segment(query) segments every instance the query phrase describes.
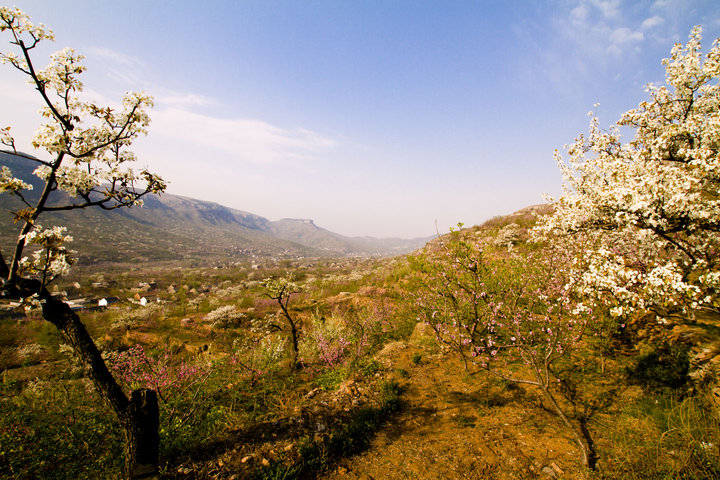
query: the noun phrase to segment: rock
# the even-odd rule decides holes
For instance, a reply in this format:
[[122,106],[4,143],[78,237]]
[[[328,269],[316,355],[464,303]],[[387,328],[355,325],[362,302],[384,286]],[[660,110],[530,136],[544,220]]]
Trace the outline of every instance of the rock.
[[310,399],[311,398],[321,391],[321,388],[318,387],[311,390],[305,395],[305,399],[306,398]]
[[270,465],[270,463],[268,459],[266,458],[262,458],[262,462],[261,460],[262,465],[266,467]]
[[341,383],[337,391],[338,395],[353,396],[357,395],[357,389],[355,385],[355,381],[351,380],[348,380],[342,383]]
[[250,461],[254,457],[251,455],[247,455],[249,456],[246,456],[241,459],[241,463],[245,464],[246,463]]

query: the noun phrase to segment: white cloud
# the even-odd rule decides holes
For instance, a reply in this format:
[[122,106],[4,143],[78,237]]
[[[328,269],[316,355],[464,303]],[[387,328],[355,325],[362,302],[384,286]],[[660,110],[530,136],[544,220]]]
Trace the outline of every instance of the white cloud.
[[237,118],[223,119],[197,113],[181,108],[173,107],[153,111],[151,115],[153,120],[150,130],[150,135],[154,140],[163,137],[209,149],[217,149],[231,154],[240,161],[259,163],[274,163],[292,160],[305,160],[317,157],[320,152],[336,146],[336,142],[308,129],[300,128],[288,129],[275,126],[261,120]]
[[655,15],[644,20],[641,25],[641,29],[646,30],[652,29],[661,25],[666,22],[662,17]]
[[574,8],[570,11],[570,15],[571,23],[576,26],[584,25],[588,19],[589,11],[589,7],[585,4],[581,4]]
[[600,11],[605,18],[614,18],[620,16],[620,0],[590,0],[589,3],[593,5],[596,9]]
[[640,42],[644,39],[644,34],[638,31],[634,31],[628,28],[622,27],[614,30],[610,35],[609,39],[613,45],[618,45],[618,46],[629,43]]

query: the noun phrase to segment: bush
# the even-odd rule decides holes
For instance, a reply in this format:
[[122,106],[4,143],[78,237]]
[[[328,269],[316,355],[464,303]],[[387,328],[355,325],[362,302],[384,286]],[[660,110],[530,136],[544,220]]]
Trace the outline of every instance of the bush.
[[217,308],[206,315],[205,320],[211,324],[212,328],[222,328],[224,329],[236,326],[241,322],[245,315],[237,310],[235,306],[229,305]]

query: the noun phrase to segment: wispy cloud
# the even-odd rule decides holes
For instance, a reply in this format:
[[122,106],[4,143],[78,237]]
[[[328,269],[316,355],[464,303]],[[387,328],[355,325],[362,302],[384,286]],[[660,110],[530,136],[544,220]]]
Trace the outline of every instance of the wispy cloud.
[[151,127],[151,133],[154,138],[162,137],[212,150],[220,150],[231,154],[239,161],[258,163],[273,163],[314,159],[322,152],[336,146],[337,142],[318,133],[304,128],[284,128],[272,125],[262,120],[239,118],[219,118],[194,112],[183,108],[172,107],[157,109],[152,113],[153,123]]
[[643,32],[634,30],[625,27],[621,27],[612,31],[609,37],[611,44],[617,46],[639,42],[644,41],[644,36]]
[[641,24],[641,29],[646,30],[650,30],[655,28],[665,23],[665,20],[661,17],[657,15],[648,18],[644,20]]
[[619,81],[626,85],[630,82],[644,84],[649,77],[642,71],[645,55],[667,45],[666,32],[672,20],[672,10],[630,0],[554,0],[551,10],[538,8],[536,20],[527,19],[516,31],[519,42],[529,47],[522,58],[523,68],[537,72],[529,86],[542,93],[544,88],[568,98],[580,98],[584,93],[593,92],[609,87],[609,82]]
[[87,64],[92,67],[89,71],[96,72],[102,72],[106,79],[111,79],[110,83],[114,84],[123,85],[123,89],[142,89],[146,81],[138,72],[148,71],[146,65],[138,58],[128,54],[104,47],[93,46],[93,47],[84,48],[83,51],[87,58]]
[[141,65],[141,61],[135,57],[104,47],[91,47],[86,50],[86,56],[91,56],[95,58],[104,60],[127,67],[134,67]]
[[213,99],[206,96],[193,93],[185,93],[172,91],[168,91],[160,89],[153,89],[155,93],[155,104],[171,108],[174,107],[181,108],[202,107],[212,105],[218,103]]
[[[644,40],[645,36],[639,23],[624,12],[622,2],[618,0],[579,0],[565,9],[560,9],[560,13],[554,20],[555,29],[558,33],[568,44],[573,45],[576,52],[581,52],[594,62],[606,63],[626,53]],[[656,16],[645,28],[650,28],[652,23],[658,24],[662,19]]]

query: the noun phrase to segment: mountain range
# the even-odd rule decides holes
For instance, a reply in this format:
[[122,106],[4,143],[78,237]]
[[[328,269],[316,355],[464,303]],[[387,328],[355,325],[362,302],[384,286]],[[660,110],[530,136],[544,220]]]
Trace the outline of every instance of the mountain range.
[[[170,194],[163,194],[145,198],[144,206],[111,210],[95,208],[42,214],[39,223],[45,226],[64,225],[74,238],[73,248],[79,251],[81,264],[104,262],[142,262],[176,260],[213,261],[228,261],[259,257],[296,257],[393,256],[409,252],[423,246],[432,237],[411,239],[360,237],[347,237],[319,227],[310,219],[285,219],[271,221],[264,217],[211,202]],[[12,195],[0,195],[0,248],[6,252],[14,244],[19,226],[12,223],[13,213],[24,206]],[[0,166],[7,166],[15,176],[34,186],[32,193],[37,196],[42,184],[32,173],[38,164],[23,157],[0,152]],[[55,191],[50,203],[61,201],[60,193]]]

